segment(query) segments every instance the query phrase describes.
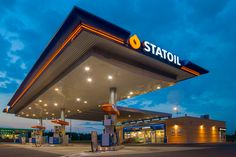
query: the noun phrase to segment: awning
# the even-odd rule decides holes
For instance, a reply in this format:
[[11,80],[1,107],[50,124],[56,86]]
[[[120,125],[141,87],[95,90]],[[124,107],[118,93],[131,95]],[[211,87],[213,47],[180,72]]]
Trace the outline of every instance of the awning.
[[[51,119],[60,117],[60,108],[66,109],[66,117],[70,118],[86,120],[101,120],[104,114],[101,110],[101,105],[108,102],[109,92],[109,88],[116,87],[118,92],[117,95],[118,100],[121,100],[171,86],[180,81],[197,76],[194,72],[200,75],[206,73],[206,70],[195,64],[188,62],[182,67],[177,67],[170,64],[147,55],[131,48],[128,44],[129,32],[117,26],[78,8],[74,8],[59,30],[50,42],[42,54],[16,92],[8,104],[9,109],[4,111],[8,113],[13,113],[25,118],[43,118]],[[127,109],[121,108],[121,114],[118,118],[119,121],[130,119],[130,117],[136,117],[137,119],[145,117],[156,117],[161,112],[157,112],[150,116],[151,113],[136,109]]]

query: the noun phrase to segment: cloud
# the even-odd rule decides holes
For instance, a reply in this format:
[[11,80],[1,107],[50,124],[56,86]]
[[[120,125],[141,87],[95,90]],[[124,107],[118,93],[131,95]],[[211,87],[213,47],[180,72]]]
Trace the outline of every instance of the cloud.
[[7,85],[11,83],[10,81],[6,80],[4,81],[0,81],[0,88],[7,88]]
[[13,83],[16,83],[17,85],[18,87],[22,81],[22,80],[12,77],[8,76],[7,73],[8,72],[0,71],[0,89],[3,88],[7,88],[8,86],[9,85]]
[[0,71],[0,78],[5,78],[6,76],[6,72]]
[[19,51],[24,49],[24,45],[23,42],[18,39],[16,40],[11,40],[11,45],[12,43],[11,47],[11,51]]
[[26,65],[23,61],[23,63],[21,63],[20,68],[23,70],[27,69]]
[[7,52],[7,55],[9,58],[10,63],[14,64],[15,63],[22,58],[16,53],[22,51],[24,49],[24,45],[23,42],[22,42],[18,39],[16,40],[10,40],[8,41],[12,44],[11,45],[10,51]]
[[13,54],[10,50],[7,54],[7,55],[9,58],[10,63],[16,63],[20,58],[20,56]]

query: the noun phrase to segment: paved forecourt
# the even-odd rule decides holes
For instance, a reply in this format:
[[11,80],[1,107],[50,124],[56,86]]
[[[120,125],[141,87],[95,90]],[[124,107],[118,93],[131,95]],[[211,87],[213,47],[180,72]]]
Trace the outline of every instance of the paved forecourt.
[[225,154],[229,153],[228,157],[232,154],[236,155],[236,151],[234,148],[236,145],[140,145],[126,146],[125,148],[118,151],[106,152],[100,152],[94,153],[90,152],[90,144],[72,144],[68,146],[64,146],[44,145],[41,147],[36,147],[30,144],[23,145],[19,144],[0,144],[0,154],[7,154],[8,157],[18,156],[31,157],[37,157],[41,156],[48,157],[68,157],[91,156],[148,156],[155,156],[158,154],[166,156],[172,156],[176,154],[179,154],[184,157],[185,153],[192,156],[196,153],[204,157],[208,154],[210,155],[214,154],[218,151],[218,155],[223,154],[219,152],[225,152]]

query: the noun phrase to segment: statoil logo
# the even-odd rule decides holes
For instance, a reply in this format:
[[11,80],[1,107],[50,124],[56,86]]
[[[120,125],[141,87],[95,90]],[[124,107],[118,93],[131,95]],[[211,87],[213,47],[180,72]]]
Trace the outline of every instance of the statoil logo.
[[150,53],[165,60],[169,60],[168,61],[179,66],[181,66],[179,57],[170,52],[166,50],[161,48],[158,46],[147,41],[145,41],[141,42],[137,35],[135,33],[134,35],[130,37],[128,41],[130,46],[134,49],[139,50],[137,49],[141,49],[146,53]]

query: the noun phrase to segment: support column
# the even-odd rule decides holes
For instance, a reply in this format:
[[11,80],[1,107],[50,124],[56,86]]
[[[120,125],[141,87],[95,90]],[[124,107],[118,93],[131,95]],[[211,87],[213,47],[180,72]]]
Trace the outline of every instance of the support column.
[[[61,129],[62,139],[62,144],[67,145],[68,143],[66,138],[66,134],[65,127],[64,125],[61,125]],[[63,107],[61,110],[61,120],[65,121],[65,110]]]
[[119,135],[118,128],[116,128],[117,116],[118,113],[116,107],[117,96],[117,92],[115,87],[111,87],[109,91],[109,104],[105,104],[103,109],[106,113],[104,116],[103,124],[104,126],[104,132],[102,135],[102,141],[101,145],[100,150],[115,150],[117,145],[119,145]]
[[[45,129],[39,129],[39,134],[41,137],[40,141],[41,139],[41,143],[43,143],[43,139],[42,138],[44,130]],[[42,126],[43,126],[43,119],[41,118],[39,118],[39,125]]]
[[117,94],[116,89],[117,88],[113,87],[111,88],[110,89],[109,103],[111,104],[114,104],[114,106],[117,100]]
[[61,110],[61,120],[65,121],[65,109],[63,107]]
[[43,126],[43,119],[41,117],[39,120],[39,125],[42,126]]
[[[119,132],[116,127],[117,115],[112,115],[112,120],[114,121],[113,132],[114,130],[113,135],[114,133],[113,137],[113,141],[115,145],[119,144]],[[116,106],[117,96],[117,92],[115,87],[111,87],[110,90],[109,103],[115,106]]]

